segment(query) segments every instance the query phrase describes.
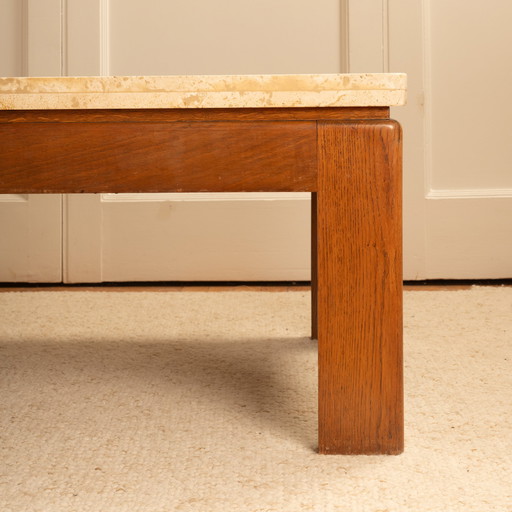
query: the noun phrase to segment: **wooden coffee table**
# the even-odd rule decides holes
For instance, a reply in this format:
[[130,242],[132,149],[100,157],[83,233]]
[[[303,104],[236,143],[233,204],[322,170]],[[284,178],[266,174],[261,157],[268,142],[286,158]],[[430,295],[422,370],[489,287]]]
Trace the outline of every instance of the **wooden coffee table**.
[[333,454],[397,454],[403,451],[401,171],[402,143],[400,126],[389,118],[389,107],[405,103],[405,74],[365,74],[361,75],[302,75],[56,78],[0,78],[0,193],[18,194],[41,193],[261,192],[308,192],[312,193],[312,336],[318,339],[319,369],[319,452]]

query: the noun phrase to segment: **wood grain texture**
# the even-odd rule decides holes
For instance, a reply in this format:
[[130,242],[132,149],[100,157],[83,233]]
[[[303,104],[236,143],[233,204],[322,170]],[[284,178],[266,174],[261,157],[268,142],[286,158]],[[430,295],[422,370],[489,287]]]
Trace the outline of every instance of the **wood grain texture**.
[[230,121],[216,122],[175,122],[171,123],[141,122],[90,122],[0,123],[0,193],[53,193],[188,192],[311,191],[316,189],[316,123],[312,121],[263,121],[249,123]]
[[35,122],[155,122],[160,123],[182,121],[266,121],[279,120],[284,121],[319,120],[372,119],[389,118],[389,107],[325,107],[323,108],[251,108],[235,109],[231,108],[219,109],[115,109],[89,110],[46,110],[0,111],[0,123]]
[[365,122],[321,122],[318,127],[319,144],[318,227],[318,324],[319,346],[319,452],[324,453],[351,454],[396,454],[403,451],[402,309],[401,198],[401,128],[393,121],[369,121]]

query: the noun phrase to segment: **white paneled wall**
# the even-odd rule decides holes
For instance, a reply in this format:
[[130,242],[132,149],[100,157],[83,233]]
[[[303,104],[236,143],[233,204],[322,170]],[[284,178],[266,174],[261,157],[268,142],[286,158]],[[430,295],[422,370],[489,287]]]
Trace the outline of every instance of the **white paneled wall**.
[[[64,279],[68,282],[101,281],[233,280],[244,281],[308,280],[310,276],[310,194],[267,194],[250,195],[240,194],[129,194],[86,196],[68,196],[65,203],[66,224],[65,231]],[[173,74],[230,74],[340,72],[344,63],[343,3],[338,0],[319,0],[299,4],[294,0],[270,1],[232,0],[181,0],[170,2],[163,0],[96,0],[87,4],[85,13],[79,0],[67,0],[67,70],[73,74],[146,75]]]
[[339,72],[342,49],[340,28],[341,20],[341,0],[298,1],[294,0],[172,0],[110,0],[110,72],[115,75],[132,74],[156,75],[172,73],[179,74],[213,74],[314,73]]
[[[0,282],[60,282],[62,278],[62,200],[61,195],[0,195]],[[42,73],[46,68],[49,74],[60,74],[60,1],[47,0],[38,2],[26,0],[0,0],[0,76],[16,76]],[[44,69],[39,65],[43,61],[49,66]],[[54,34],[56,26],[59,30]]]
[[[392,115],[404,126],[404,274],[407,279],[494,278],[512,277],[512,130],[508,120],[512,114],[512,105],[508,99],[512,77],[512,33],[509,22],[512,17],[512,4],[501,0],[491,0],[484,5],[480,2],[463,0],[355,0],[350,2],[349,33],[350,71],[400,71],[408,73],[408,106],[394,109]],[[373,41],[364,48],[362,35],[371,32],[367,42]]]
[[[512,33],[509,28],[512,3],[490,0],[484,6],[475,0],[321,0],[298,2],[294,0],[218,0],[24,0],[0,0],[0,75],[61,75],[215,73],[285,73],[405,71],[409,76],[409,105],[391,113],[404,126],[404,276],[408,279],[441,278],[512,278],[512,140],[510,90],[512,79]],[[200,197],[191,195],[141,196],[96,196],[14,196],[0,196],[0,280],[65,281],[220,279],[300,280],[309,278],[309,196],[266,195],[243,202],[244,195]]]

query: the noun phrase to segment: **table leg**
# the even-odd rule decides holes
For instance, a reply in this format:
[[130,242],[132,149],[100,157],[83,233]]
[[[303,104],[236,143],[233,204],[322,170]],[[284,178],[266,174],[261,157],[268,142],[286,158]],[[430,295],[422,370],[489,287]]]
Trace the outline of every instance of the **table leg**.
[[401,129],[397,122],[387,120],[345,122],[323,122],[318,124],[318,154],[319,160],[317,210],[318,234],[318,315],[319,364],[319,452],[337,454],[397,454],[403,451],[402,299],[401,204]]
[[318,324],[317,320],[318,314],[318,290],[317,283],[318,279],[317,272],[317,193],[313,192],[311,195],[311,339],[318,340]]

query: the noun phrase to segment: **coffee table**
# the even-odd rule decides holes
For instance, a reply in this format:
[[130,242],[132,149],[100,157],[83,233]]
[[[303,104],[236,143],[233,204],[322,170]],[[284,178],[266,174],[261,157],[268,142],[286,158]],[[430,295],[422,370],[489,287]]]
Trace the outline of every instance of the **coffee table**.
[[400,125],[389,118],[389,107],[405,103],[406,76],[402,74],[336,74],[328,75],[0,78],[0,193],[18,194],[57,193],[243,192],[311,192],[312,203],[312,337],[318,339],[319,452],[327,454],[397,454],[403,451],[402,291],[401,190],[402,138]]

